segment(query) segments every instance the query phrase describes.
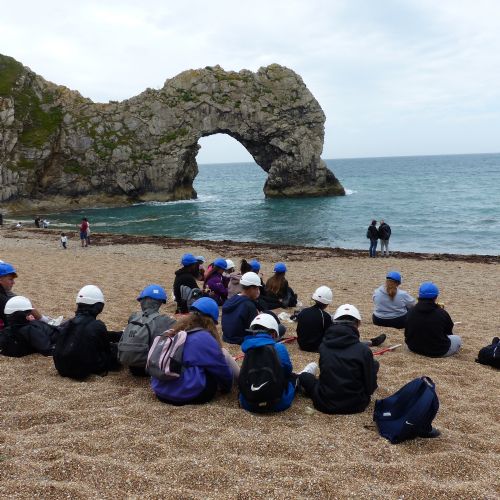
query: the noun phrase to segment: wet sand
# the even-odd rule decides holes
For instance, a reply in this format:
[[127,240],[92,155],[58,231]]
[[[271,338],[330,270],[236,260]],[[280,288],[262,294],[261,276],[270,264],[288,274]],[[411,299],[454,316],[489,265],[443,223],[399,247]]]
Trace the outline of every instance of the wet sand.
[[[34,355],[20,359],[0,358],[0,496],[7,498],[291,498],[500,498],[498,471],[500,467],[499,372],[473,362],[479,349],[500,332],[500,257],[411,254],[397,253],[394,257],[370,259],[361,251],[226,242],[197,242],[156,237],[128,237],[117,235],[93,235],[96,245],[80,249],[76,233],[70,234],[69,250],[60,249],[57,231],[0,229],[0,259],[14,263],[19,273],[14,292],[28,296],[47,315],[71,317],[76,293],[82,285],[92,283],[101,287],[108,302],[101,317],[112,331],[122,329],[130,312],[137,310],[136,295],[147,283],[158,282],[167,289],[170,299],[164,310],[173,314],[172,292],[173,274],[184,251],[205,255],[209,260],[221,255],[238,263],[241,257],[259,258],[266,279],[271,273],[274,261],[283,260],[289,264],[288,280],[306,307],[313,289],[325,283],[334,290],[334,302],[328,311],[347,301],[359,307],[364,320],[360,330],[364,339],[383,332],[389,336],[384,346],[403,342],[403,333],[371,325],[371,294],[391,268],[403,273],[402,288],[415,296],[420,282],[431,279],[438,283],[442,292],[440,298],[457,324],[456,331],[464,339],[464,347],[458,355],[445,360],[420,357],[402,348],[380,357],[379,387],[374,398],[384,398],[415,377],[427,374],[436,382],[441,408],[434,423],[443,433],[438,440],[416,440],[394,446],[379,436],[372,422],[373,401],[364,413],[350,416],[328,416],[313,410],[310,400],[298,395],[290,409],[278,415],[255,416],[238,408],[235,391],[203,406],[170,407],[155,400],[147,381],[134,379],[125,371],[77,382],[59,377],[50,358]],[[302,353],[295,344],[287,344],[296,371],[317,358],[316,354]],[[295,334],[295,323],[287,323],[289,335]],[[238,354],[239,346],[230,346],[231,353]]]

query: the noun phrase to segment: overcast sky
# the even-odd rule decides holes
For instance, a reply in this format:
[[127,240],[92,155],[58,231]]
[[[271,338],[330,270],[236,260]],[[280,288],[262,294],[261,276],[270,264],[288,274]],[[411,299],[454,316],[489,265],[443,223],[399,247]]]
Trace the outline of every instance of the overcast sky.
[[[65,85],[96,101],[120,100],[133,96],[148,87],[160,88],[165,80],[187,69],[219,64],[226,70],[257,69],[272,62],[284,65],[299,73],[322,107],[327,117],[323,158],[500,152],[500,0],[262,0],[242,1],[208,0],[30,1],[0,0],[0,53],[12,56],[48,80]],[[198,163],[250,161],[251,157],[241,145],[229,137],[217,135],[202,139]]]

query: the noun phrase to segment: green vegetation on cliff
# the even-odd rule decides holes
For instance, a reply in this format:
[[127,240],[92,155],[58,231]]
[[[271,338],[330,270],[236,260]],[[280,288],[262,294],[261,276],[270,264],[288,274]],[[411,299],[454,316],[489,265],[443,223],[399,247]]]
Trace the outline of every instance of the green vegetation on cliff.
[[17,80],[21,75],[23,71],[23,66],[13,58],[6,56],[0,54],[0,96],[10,96]]

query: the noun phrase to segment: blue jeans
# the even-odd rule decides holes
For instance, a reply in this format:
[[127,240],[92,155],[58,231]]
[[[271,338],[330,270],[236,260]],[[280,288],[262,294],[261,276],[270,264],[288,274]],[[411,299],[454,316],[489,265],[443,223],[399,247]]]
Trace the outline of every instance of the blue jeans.
[[369,256],[372,257],[376,257],[377,239],[370,239]]

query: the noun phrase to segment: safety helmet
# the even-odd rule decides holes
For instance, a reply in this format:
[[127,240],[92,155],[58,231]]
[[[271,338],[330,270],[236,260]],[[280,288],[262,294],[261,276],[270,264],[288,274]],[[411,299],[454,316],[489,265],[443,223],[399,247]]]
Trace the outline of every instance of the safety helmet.
[[195,311],[207,316],[211,317],[213,321],[217,324],[218,323],[219,311],[218,305],[214,299],[207,297],[201,297],[192,304],[190,308],[193,311]]
[[226,259],[226,267],[227,265],[226,269],[231,269],[235,267],[235,266],[234,262],[230,259]]
[[343,316],[351,316],[360,321],[361,321],[361,316],[359,310],[354,306],[350,304],[344,304],[340,306],[339,306],[335,312],[334,315],[333,319],[335,320]]
[[249,264],[251,267],[253,271],[253,272],[258,273],[261,267],[261,266],[260,262],[254,259],[255,260],[250,261]]
[[312,295],[312,299],[323,304],[329,304],[331,303],[333,299],[333,295],[332,291],[329,287],[325,286],[319,286]]
[[14,267],[10,264],[6,262],[2,262],[0,265],[0,277],[6,276],[9,275],[14,275],[14,277],[17,277],[17,273]]
[[14,296],[7,301],[5,305],[4,311],[5,315],[9,315],[16,312],[20,312],[29,311],[33,309],[33,307],[30,300],[23,296]]
[[228,269],[227,268],[227,263],[225,259],[221,258],[216,258],[213,263],[214,267],[218,267],[224,270]]
[[439,290],[437,286],[437,285],[432,282],[425,282],[423,283],[422,283],[419,289],[419,293],[418,298],[427,299],[431,299],[436,298],[439,294]]
[[191,253],[184,253],[181,259],[181,264],[185,267],[190,265],[195,264],[198,262],[197,258]]
[[274,272],[279,273],[285,273],[287,270],[285,263],[281,262],[279,262],[275,264],[274,268]]
[[278,323],[272,315],[264,313],[261,313],[256,316],[250,325],[250,329],[255,331],[259,329],[259,326],[269,330],[273,331],[278,335],[279,330]]
[[386,278],[386,279],[390,279],[399,283],[403,282],[402,281],[402,278],[400,273],[396,271],[391,271],[387,273]]
[[98,303],[105,303],[104,296],[102,292],[97,286],[93,285],[86,285],[79,291],[76,297],[76,304],[85,304],[92,305]]
[[199,256],[194,257],[196,258],[197,262],[202,263],[204,263],[206,260],[204,256],[201,255]]
[[138,301],[145,298],[150,298],[162,301],[165,304],[167,300],[167,294],[163,288],[159,285],[155,284],[152,284],[145,287],[141,292],[137,298]]
[[255,286],[260,287],[262,284],[260,277],[255,273],[253,272],[248,272],[244,274],[243,274],[240,280],[240,284],[243,286]]

